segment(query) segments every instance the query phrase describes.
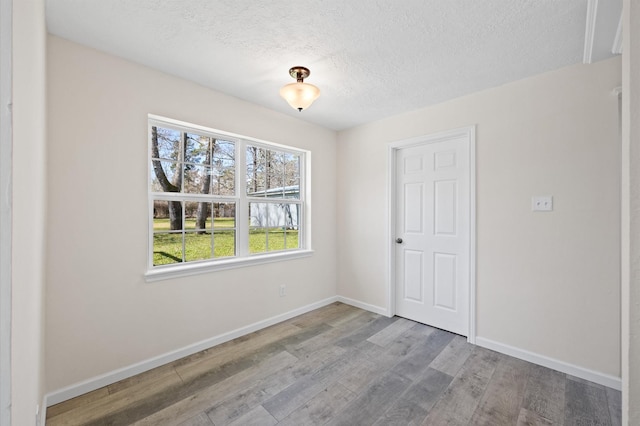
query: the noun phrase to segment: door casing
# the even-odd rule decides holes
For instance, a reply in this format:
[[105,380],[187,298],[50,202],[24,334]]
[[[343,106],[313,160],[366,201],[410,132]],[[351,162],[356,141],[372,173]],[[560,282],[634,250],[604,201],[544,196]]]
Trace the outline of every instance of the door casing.
[[476,339],[476,182],[475,125],[450,130],[392,142],[388,146],[388,198],[387,256],[389,264],[387,282],[387,311],[390,317],[396,315],[396,262],[395,255],[396,205],[397,195],[396,160],[397,154],[400,149],[427,144],[435,143],[455,138],[466,137],[468,141],[469,151],[469,193],[470,201],[469,245],[470,249],[469,258],[469,305],[468,309],[469,329],[468,342],[474,344]]

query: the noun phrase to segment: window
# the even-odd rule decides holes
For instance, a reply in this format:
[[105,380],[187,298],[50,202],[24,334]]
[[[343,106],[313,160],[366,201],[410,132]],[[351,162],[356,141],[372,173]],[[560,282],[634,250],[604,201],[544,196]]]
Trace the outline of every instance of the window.
[[150,164],[149,168],[150,242],[148,279],[153,279],[294,257],[308,254],[305,235],[305,187],[304,176],[306,152],[292,148],[166,119],[149,116],[149,142]]

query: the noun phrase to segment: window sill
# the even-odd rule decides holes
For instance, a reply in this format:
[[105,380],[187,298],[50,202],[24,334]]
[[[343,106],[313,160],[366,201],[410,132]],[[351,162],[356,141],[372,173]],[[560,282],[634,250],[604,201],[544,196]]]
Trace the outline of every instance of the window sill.
[[308,257],[313,254],[313,250],[298,250],[286,252],[258,255],[242,258],[235,258],[217,261],[175,265],[155,268],[147,271],[144,275],[146,281],[151,282],[194,275],[223,270],[239,268],[268,263],[277,262],[294,259]]

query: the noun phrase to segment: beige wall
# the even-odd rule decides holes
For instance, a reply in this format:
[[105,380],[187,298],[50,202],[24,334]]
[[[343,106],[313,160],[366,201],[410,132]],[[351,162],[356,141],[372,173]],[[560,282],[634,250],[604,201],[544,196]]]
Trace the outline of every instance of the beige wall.
[[[338,294],[380,307],[387,307],[387,147],[389,142],[475,124],[477,135],[477,336],[612,376],[620,377],[620,235],[620,156],[618,102],[611,90],[620,85],[620,57],[590,65],[577,65],[345,131],[338,135],[338,182],[344,182],[338,195]],[[532,195],[554,195],[553,213],[531,213]]]
[[623,6],[624,11],[623,20],[622,99],[623,178],[622,183],[622,302],[622,361],[623,397],[622,406],[623,424],[635,425],[640,423],[640,239],[640,28],[637,24],[640,20],[640,5],[637,1],[625,0]]
[[[49,137],[48,208],[48,239],[46,340],[47,389],[51,391],[124,367],[334,296],[336,292],[335,213],[335,162],[336,136],[333,132],[207,89],[192,83],[50,36],[48,40]],[[148,229],[147,206],[147,117],[150,113],[312,151],[313,257],[148,283],[142,278],[146,268]],[[287,296],[280,299],[277,289],[281,283],[287,283]]]
[[43,306],[45,248],[44,229],[46,206],[45,198],[46,154],[45,74],[46,40],[44,1],[40,0],[13,1],[13,165],[12,288],[12,425],[33,425],[36,413],[36,406],[42,402],[44,388]]

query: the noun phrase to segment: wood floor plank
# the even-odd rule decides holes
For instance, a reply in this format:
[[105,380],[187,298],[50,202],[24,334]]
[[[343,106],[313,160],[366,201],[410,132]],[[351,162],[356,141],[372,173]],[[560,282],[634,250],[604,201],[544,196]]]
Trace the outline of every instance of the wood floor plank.
[[398,320],[398,317],[394,317],[390,318],[379,316],[364,326],[357,329],[348,335],[335,342],[336,346],[347,347],[351,347],[360,343]]
[[622,424],[621,411],[621,392],[610,388],[606,388],[607,399],[609,407],[609,411],[611,419],[612,426],[619,426]]
[[274,425],[278,423],[276,419],[271,416],[262,406],[257,406],[252,410],[247,413],[235,421],[227,425],[230,426],[269,426]]
[[470,424],[471,419],[489,382],[501,358],[499,354],[483,348],[476,347],[463,366],[458,375],[454,379],[442,397],[429,413],[423,424],[424,426],[435,425],[466,426]]
[[603,386],[590,383],[567,376],[565,391],[565,412],[564,425],[569,426],[587,425],[602,426],[611,426],[611,418],[609,414],[609,406],[607,400],[606,390]]
[[[138,406],[145,404],[149,400],[158,401],[161,399],[161,395],[174,392],[181,387],[183,383],[179,376],[174,372],[173,374],[168,374],[158,377],[154,377],[154,380],[148,383],[139,383],[125,391],[115,393],[111,394],[104,398],[95,400],[90,403],[77,407],[69,413],[73,421],[69,422],[65,416],[56,416],[47,419],[47,424],[51,426],[75,424],[82,425],[90,425],[94,424],[99,425],[104,423],[103,419],[114,416],[119,417],[121,413],[128,413],[132,411],[136,411]],[[132,418],[136,415],[132,413],[130,417],[126,415],[121,424],[127,424],[128,419]]]
[[453,379],[453,377],[432,368],[427,368],[420,380],[412,384],[405,392],[384,414],[373,426],[421,425],[428,413],[440,398]]
[[331,329],[294,345],[287,345],[286,348],[290,353],[300,358],[308,355],[329,345],[333,345],[339,340],[344,338],[359,328],[367,325],[371,323],[375,317],[371,313],[355,309],[355,312],[359,314],[354,316],[349,315],[350,321],[334,325],[330,325]]
[[339,379],[339,383],[351,391],[357,393],[361,392],[365,388],[372,382],[379,377],[382,371],[387,371],[380,368],[379,364],[378,364],[366,357],[360,359],[354,366]]
[[[522,408],[518,417],[517,422],[517,426],[551,426],[555,424],[552,421],[543,417],[536,413],[528,410],[524,408]],[[555,423],[556,425],[562,423]]]
[[181,367],[185,365],[190,366],[196,366],[201,362],[209,362],[208,358],[222,358],[223,360],[218,362],[224,363],[227,360],[234,357],[238,353],[243,354],[292,334],[299,333],[302,329],[288,322],[283,322],[240,337],[204,350],[180,359],[171,363],[175,367],[177,371],[181,371]]
[[408,378],[399,375],[393,372],[387,372],[349,404],[346,408],[327,423],[327,425],[336,426],[371,425],[376,422],[412,383]]
[[285,368],[298,362],[298,359],[287,352],[282,352],[246,370],[224,380],[210,387],[201,390],[168,406],[162,408],[150,415],[137,421],[134,425],[141,426],[151,426],[169,424],[173,425],[185,421],[200,412],[208,409],[218,401],[224,400],[228,395],[236,393]]
[[[346,359],[344,349],[330,346],[313,354],[309,357],[275,371],[271,374],[240,388],[234,392],[229,392],[226,396],[211,404],[207,413],[215,424],[223,424],[234,420],[253,408],[264,403],[297,382],[310,377],[317,372],[329,367],[337,361]],[[297,401],[304,404],[304,401]]]
[[263,334],[256,337],[257,341],[250,344],[242,345],[222,351],[217,355],[213,350],[210,356],[192,363],[176,365],[176,370],[185,382],[199,379],[203,374],[211,375],[224,370],[228,376],[266,357],[270,354],[277,353],[283,350],[285,345],[303,341],[326,330],[330,326],[319,324],[313,328],[304,329],[292,325],[287,328],[280,329],[278,333],[273,335]]
[[468,343],[465,337],[461,336],[455,336],[453,339],[431,363],[429,366],[451,376],[456,376],[462,366],[473,351],[474,345]]
[[302,378],[291,385],[264,403],[263,405],[276,419],[281,420],[332,384],[337,383],[341,376],[351,369],[355,364],[353,360],[346,354],[333,363],[319,370],[313,374]]
[[371,360],[379,365],[381,369],[389,369],[404,359],[416,347],[424,342],[435,329],[418,323],[397,338],[392,344],[387,347],[381,347],[366,340],[352,347],[362,353]]
[[339,317],[326,321],[327,324],[333,327],[340,327],[344,325],[350,328],[350,324],[354,321],[360,322],[365,319],[368,321],[370,321],[380,316],[371,312],[358,309],[354,309],[350,306],[351,310],[346,312],[344,316]]
[[201,413],[179,424],[178,426],[214,426],[214,425],[209,418],[205,413]]
[[370,342],[378,345],[383,347],[387,346],[393,342],[401,335],[409,329],[415,325],[415,322],[403,318],[399,318],[394,322],[367,339]]
[[[264,360],[282,352],[282,348],[287,342],[300,341],[317,334],[329,326],[320,324],[317,328],[298,329],[296,333],[283,335],[278,335],[278,339],[273,340],[247,353],[232,359],[221,365],[216,364],[212,369],[207,370],[202,362],[197,363],[198,370],[203,369],[196,374],[194,370],[185,365],[181,372],[187,371],[189,375],[183,378],[184,386],[174,391],[169,395],[165,395],[163,399],[157,398],[155,404],[165,404],[161,408],[175,404],[189,396],[198,393],[202,390],[215,385],[237,374],[260,364]],[[146,415],[141,417],[137,414],[139,418],[147,417],[150,413],[143,413]],[[131,417],[132,413],[124,413],[120,416],[126,414]],[[207,364],[207,368],[213,365]]]
[[525,361],[510,357],[502,357],[486,388],[483,396],[471,420],[471,424],[492,426],[497,425],[511,425],[516,424],[520,413],[520,409],[530,371],[531,364]]
[[540,366],[534,365],[531,368],[531,373],[528,381],[522,406],[527,410],[549,420],[554,424],[562,424],[564,420],[565,390],[566,374]]
[[329,421],[351,401],[356,397],[356,394],[340,384],[332,384],[309,401],[286,417],[278,424],[282,426],[316,426],[323,425]]
[[[322,323],[330,323],[334,321],[342,319],[346,315],[350,315],[353,311],[353,307],[339,302],[335,302],[320,309],[317,309],[288,320],[293,324],[299,327],[304,328]],[[359,312],[353,312],[357,314]]]
[[119,381],[108,386],[107,389],[111,395],[121,391],[138,388],[166,376],[170,376],[176,374],[174,367],[170,362],[170,364],[166,364],[139,374]]
[[386,347],[382,347],[368,341],[364,341],[352,348],[354,351],[354,357],[360,357],[360,361],[356,365],[356,367],[347,373],[340,379],[340,383],[355,392],[359,393],[382,374],[405,359],[411,352],[415,348],[422,344],[435,330],[431,327],[425,326],[421,324],[414,323],[414,325],[399,336],[391,344]]
[[47,408],[47,419],[52,418],[69,412],[75,409],[108,397],[109,393],[106,386],[96,390],[79,396],[59,404],[54,405]]
[[412,349],[408,355],[394,367],[392,371],[404,376],[413,380],[419,377],[427,367],[453,339],[454,334],[440,330],[435,330],[422,342]]

